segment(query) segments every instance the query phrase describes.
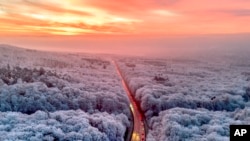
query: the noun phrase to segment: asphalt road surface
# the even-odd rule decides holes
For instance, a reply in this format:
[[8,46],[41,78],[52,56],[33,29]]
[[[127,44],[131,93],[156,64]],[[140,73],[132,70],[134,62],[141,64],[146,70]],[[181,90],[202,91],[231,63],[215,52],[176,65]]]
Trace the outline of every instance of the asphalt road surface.
[[116,62],[114,60],[113,62],[116,68],[117,72],[119,76],[122,80],[122,84],[129,98],[130,102],[130,108],[132,112],[133,116],[133,121],[134,125],[132,134],[131,141],[144,141],[146,140],[145,129],[144,120],[144,116],[140,109],[136,103],[136,102],[129,89],[128,86],[124,80],[124,79],[118,66]]

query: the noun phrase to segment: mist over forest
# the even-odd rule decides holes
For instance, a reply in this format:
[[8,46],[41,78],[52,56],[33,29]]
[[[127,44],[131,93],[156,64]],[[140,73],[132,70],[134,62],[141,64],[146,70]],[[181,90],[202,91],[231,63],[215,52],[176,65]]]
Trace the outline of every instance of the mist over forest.
[[174,57],[187,56],[203,56],[209,54],[216,55],[229,55],[246,54],[250,52],[249,43],[250,34],[233,34],[229,35],[221,34],[215,35],[195,35],[191,36],[186,35],[182,35],[150,36],[144,36],[142,37],[134,35],[114,36],[115,35],[93,37],[89,36],[80,36],[66,37],[68,36],[58,37],[57,36],[49,37],[44,36],[38,37],[34,36],[34,37],[0,37],[0,43],[6,44],[10,44],[21,47],[26,48],[33,49],[50,51],[71,52],[80,52],[104,54],[115,54],[133,56],[155,57],[160,58]]

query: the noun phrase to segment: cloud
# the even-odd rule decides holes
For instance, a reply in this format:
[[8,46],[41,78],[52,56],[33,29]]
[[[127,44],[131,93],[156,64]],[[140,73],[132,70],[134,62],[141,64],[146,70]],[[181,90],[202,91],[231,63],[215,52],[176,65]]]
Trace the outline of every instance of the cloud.
[[69,13],[82,16],[92,16],[92,14],[88,12],[84,11],[77,10],[64,8],[60,7],[56,7],[56,6],[52,4],[54,3],[46,3],[46,4],[41,2],[37,2],[25,0],[24,3],[26,5],[30,7],[33,7],[35,9],[44,10],[53,12],[61,14],[59,13]]
[[[54,34],[55,33],[59,32],[67,34],[73,34],[96,33],[110,33],[114,32],[123,33],[123,30],[125,33],[131,31],[130,25],[140,21],[138,19],[134,19],[120,15],[116,14],[111,14],[107,11],[87,4],[83,4],[79,6],[75,3],[71,3],[67,1],[63,1],[60,3],[56,2],[52,2],[26,1],[19,1],[17,3],[5,1],[1,2],[2,7],[0,17],[4,21],[0,23],[5,32],[13,32],[7,30],[10,28],[5,28],[14,24],[21,25],[21,27],[16,27],[12,27],[13,30],[19,32],[17,31],[24,32],[22,31],[30,32],[28,31],[38,32],[42,31]],[[74,26],[76,25],[82,25],[80,26]],[[20,31],[19,28],[23,30]]]
[[[108,1],[94,0],[77,0],[71,1],[67,0],[55,1],[51,1],[47,0],[43,1],[23,0],[17,0],[13,1],[1,1],[0,19],[8,17],[13,20],[24,20],[17,15],[25,15],[27,19],[42,20],[36,22],[47,23],[56,23],[74,24],[83,23],[87,25],[102,27],[94,30],[84,27],[84,29],[79,29],[75,27],[63,27],[59,26],[56,28],[52,26],[44,28],[41,24],[43,32],[49,34],[72,34],[72,35],[97,33],[98,34],[135,34],[189,34],[193,33],[197,34],[206,33],[235,33],[250,32],[250,28],[248,28],[246,20],[250,18],[233,20],[240,16],[249,17],[248,5],[250,4],[248,1],[241,0],[236,2],[232,0],[223,0],[216,2],[212,2],[208,0],[195,1],[195,0],[186,1],[182,0],[169,0],[165,1],[161,0],[139,0],[135,1],[131,0],[123,1],[112,0]],[[37,32],[32,24],[27,24],[28,27],[18,27],[23,30],[15,30],[18,32],[30,31],[35,34]],[[12,24],[9,22],[1,22],[2,29]],[[224,11],[232,14],[231,16],[227,16],[215,11]],[[7,33],[14,33],[13,31],[3,30]],[[239,29],[234,26],[243,27],[245,28]],[[59,31],[50,31],[54,29]]]
[[167,10],[163,10],[159,9],[157,10],[153,10],[152,13],[160,16],[177,16],[177,14]]
[[239,9],[235,10],[231,10],[225,11],[223,12],[228,13],[234,16],[245,16],[249,17],[250,15],[250,9]]

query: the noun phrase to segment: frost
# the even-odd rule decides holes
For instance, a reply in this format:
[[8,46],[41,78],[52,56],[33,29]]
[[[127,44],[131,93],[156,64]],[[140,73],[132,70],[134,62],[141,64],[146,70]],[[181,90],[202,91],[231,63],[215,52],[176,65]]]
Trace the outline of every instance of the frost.
[[150,120],[149,125],[150,129],[147,138],[150,140],[167,140],[172,141],[185,139],[186,140],[198,141],[203,140],[213,140],[224,141],[229,140],[229,125],[234,124],[248,124],[250,121],[249,114],[250,116],[250,109],[248,108],[232,112],[209,111],[205,109],[199,109],[195,110],[182,108],[174,108],[160,112],[159,116],[154,117]]
[[[56,53],[42,52],[17,48],[5,45],[1,45],[0,50],[0,59],[3,63],[0,66],[0,111],[4,112],[7,111],[13,111],[31,114],[39,110],[47,111],[68,110],[75,110],[80,109],[90,113],[101,112],[107,112],[111,114],[118,114],[123,113],[130,118],[131,116],[129,108],[129,102],[120,82],[115,70],[108,60],[102,57],[84,54],[83,55],[77,54]],[[103,67],[105,64],[105,70]]]
[[[144,112],[149,130],[147,140],[151,141],[166,140],[170,141],[183,140],[195,140],[199,141],[216,140],[222,141],[229,140],[229,124],[249,124],[249,112],[250,103],[249,98],[250,87],[249,76],[249,59],[241,60],[240,57],[230,58],[225,58],[221,57],[211,59],[203,58],[192,60],[184,58],[178,59],[163,59],[135,58],[121,59],[117,62],[127,82],[132,93]],[[132,68],[129,64],[134,64]],[[244,61],[244,65],[239,65],[243,63]]]
[[34,141],[43,140],[51,141],[56,140],[67,140],[71,141],[76,140],[97,141],[123,141],[125,138],[125,134],[130,127],[131,117],[128,98],[121,85],[120,79],[117,75],[115,70],[108,59],[102,56],[88,54],[52,53],[18,48],[6,45],[0,45],[0,136],[0,140],[6,141],[13,140],[30,140]]
[[[149,120],[152,116],[157,116],[159,112],[165,110],[177,107],[187,108],[191,109],[204,108],[213,111],[235,111],[237,108],[242,109],[249,105],[249,82],[246,77],[248,68],[242,68],[232,67],[231,63],[236,60],[228,60],[228,62],[217,62],[206,60],[194,61],[176,60],[178,61],[161,60],[155,61],[148,59],[141,58],[136,60],[129,59],[120,61],[119,65],[134,96],[140,104],[142,109],[145,113],[146,116]],[[127,64],[128,62],[136,65],[131,69]]]
[[123,114],[117,115],[112,115],[105,113],[88,114],[80,110],[74,111],[59,111],[47,113],[48,112],[38,111],[35,113],[30,115],[14,112],[0,112],[0,133],[1,135],[0,140],[4,141],[7,140],[60,140],[58,141],[67,140],[71,141],[78,140],[87,140],[92,141],[96,140],[111,141],[123,141],[124,139],[126,128],[125,121],[128,125],[128,120]]

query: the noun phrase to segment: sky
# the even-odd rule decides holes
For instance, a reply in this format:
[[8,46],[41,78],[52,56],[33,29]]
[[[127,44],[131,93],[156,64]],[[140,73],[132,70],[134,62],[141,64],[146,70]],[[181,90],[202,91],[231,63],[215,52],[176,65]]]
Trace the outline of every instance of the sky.
[[[199,37],[205,35],[221,35],[221,36],[234,34],[239,36],[247,34],[250,32],[250,1],[246,0],[181,0],[108,0],[52,0],[0,0],[0,43],[16,44],[26,46],[40,46],[40,48],[56,46],[69,47],[60,43],[60,38],[63,42],[68,39],[69,42],[76,42],[78,47],[82,46],[82,50],[88,46],[83,46],[85,42],[89,47],[106,46],[111,46],[113,41],[122,42],[126,45],[126,42],[132,42],[137,39],[136,43],[140,44],[146,40],[151,39],[153,44],[164,37],[168,38],[167,41],[172,39],[168,37],[186,37],[195,36]],[[112,46],[111,48],[116,48]]]

